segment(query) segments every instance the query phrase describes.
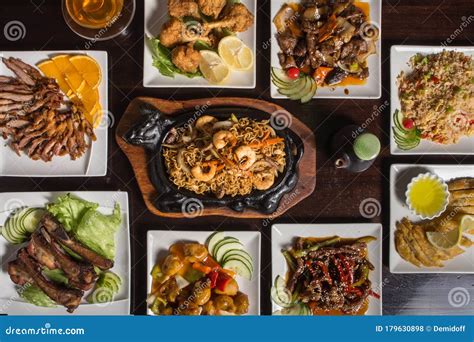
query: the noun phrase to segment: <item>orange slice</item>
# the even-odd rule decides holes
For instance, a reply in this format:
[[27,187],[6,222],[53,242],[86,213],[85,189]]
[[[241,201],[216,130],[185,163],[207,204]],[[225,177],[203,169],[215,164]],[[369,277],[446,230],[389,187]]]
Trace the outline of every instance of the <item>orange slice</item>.
[[69,55],[59,55],[52,58],[52,60],[59,70],[64,76],[64,78],[70,87],[76,94],[85,85],[85,81],[78,71],[74,66],[69,60]]
[[43,73],[47,77],[55,79],[59,86],[61,90],[66,96],[70,97],[73,93],[73,92],[66,81],[62,73],[56,65],[52,60],[47,60],[38,64],[37,65],[37,66]]
[[77,56],[70,57],[69,60],[73,66],[77,69],[88,85],[94,89],[98,87],[102,79],[102,76],[100,67],[96,60],[89,56],[85,55],[75,55]]

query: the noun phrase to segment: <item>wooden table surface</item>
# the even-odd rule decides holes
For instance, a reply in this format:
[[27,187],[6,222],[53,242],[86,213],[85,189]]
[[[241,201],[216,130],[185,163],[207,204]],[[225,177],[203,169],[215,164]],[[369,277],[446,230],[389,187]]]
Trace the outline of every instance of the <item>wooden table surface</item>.
[[[474,301],[474,275],[396,275],[388,272],[389,190],[389,168],[392,163],[448,163],[461,164],[474,163],[474,157],[454,156],[435,156],[391,157],[389,151],[389,124],[391,112],[389,105],[389,54],[391,45],[400,44],[439,45],[451,36],[455,37],[450,45],[473,46],[474,35],[474,4],[472,0],[384,0],[383,5],[382,34],[382,98],[378,100],[314,100],[306,105],[286,100],[273,100],[297,116],[315,132],[318,147],[316,191],[308,198],[271,223],[321,223],[380,222],[384,225],[383,314],[474,314],[474,302],[461,308],[453,308],[448,301],[448,292],[455,287],[462,287],[469,290]],[[129,192],[132,253],[132,314],[146,314],[146,231],[152,229],[198,230],[231,229],[248,230],[260,230],[262,234],[262,275],[261,300],[262,314],[271,314],[269,291],[271,279],[270,251],[270,228],[260,220],[242,220],[213,217],[186,219],[163,219],[152,214],[146,209],[129,163],[114,141],[115,124],[110,130],[107,177],[91,178],[1,178],[0,191],[39,191],[120,190]],[[257,88],[250,90],[214,89],[146,89],[142,87],[143,42],[143,1],[137,0],[137,10],[132,23],[126,34],[109,41],[93,43],[91,49],[108,51],[109,60],[109,108],[117,124],[129,101],[138,96],[151,96],[169,99],[186,99],[215,96],[238,96],[259,98],[271,101],[269,90],[269,66],[270,52],[263,43],[270,38],[270,0],[258,0],[257,61]],[[2,0],[0,15],[1,29],[8,22],[15,20],[22,22],[26,29],[25,38],[11,42],[0,31],[0,50],[81,50],[86,48],[86,41],[77,36],[66,26],[61,13],[61,0]],[[327,147],[329,138],[345,123],[363,124],[376,108],[386,107],[368,126],[368,130],[378,135],[382,139],[383,152],[374,165],[364,173],[355,175],[333,167]],[[359,211],[359,205],[365,198],[376,198],[382,205],[382,214],[370,220],[363,219]],[[462,27],[462,21],[469,23],[466,29]]]

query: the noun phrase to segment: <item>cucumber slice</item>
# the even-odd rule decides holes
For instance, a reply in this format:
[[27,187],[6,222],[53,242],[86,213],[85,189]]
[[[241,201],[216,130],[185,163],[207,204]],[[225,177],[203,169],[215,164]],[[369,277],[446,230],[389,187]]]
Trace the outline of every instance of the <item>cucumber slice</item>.
[[298,80],[288,83],[283,83],[274,79],[272,79],[272,82],[277,88],[282,89],[288,89],[294,87],[295,84]]
[[272,287],[271,290],[271,297],[274,303],[279,306],[285,308],[290,307],[294,304],[291,303],[291,297],[289,296],[284,296],[283,298],[279,297],[281,296],[281,293],[278,293],[277,289],[274,287]]
[[305,83],[304,81],[304,86],[298,90],[296,90],[288,97],[292,100],[299,100],[303,97],[308,94],[311,89],[311,79],[308,77],[304,77]]
[[236,272],[237,274],[250,281],[252,278],[252,271],[248,268],[246,264],[240,260],[236,259],[230,259],[223,264],[223,268],[232,270]]
[[225,241],[216,247],[216,252],[215,250],[214,256],[215,260],[222,264],[222,258],[224,254],[230,250],[235,249],[243,249],[243,246],[240,241],[236,240],[232,240],[228,239],[230,240]]
[[223,255],[222,259],[224,262],[229,258],[232,256],[239,256],[245,259],[251,265],[253,265],[253,261],[252,258],[249,253],[248,253],[244,250],[238,249],[236,250],[231,250],[227,252]]
[[20,222],[20,226],[22,229],[26,234],[30,234],[34,232],[37,228],[39,223],[45,212],[43,209],[39,208],[30,208],[22,217]]
[[113,272],[107,271],[108,272],[104,272],[101,276],[101,278],[99,281],[99,286],[101,287],[105,287],[109,289],[114,293],[118,293],[122,282],[121,278]]
[[278,89],[278,92],[281,94],[289,97],[295,94],[300,94],[301,90],[305,87],[307,81],[306,78],[301,78],[296,81],[293,87],[287,88],[282,88]]
[[223,258],[222,264],[229,260],[241,260],[242,262],[246,264],[246,265],[252,273],[253,271],[253,267],[252,262],[250,262],[247,258],[237,254],[230,254],[227,258]]
[[209,252],[212,253],[213,250],[217,243],[224,239],[224,232],[215,232],[209,236],[206,242],[206,245]]
[[273,67],[271,70],[271,73],[274,78],[279,81],[285,83],[290,83],[296,81],[293,79],[289,78],[285,71],[285,70]]
[[217,262],[218,261],[220,260],[216,258],[217,249],[218,250],[221,246],[222,245],[231,242],[239,242],[239,240],[235,238],[231,237],[226,237],[224,238],[218,242],[216,244],[212,249],[212,253],[211,254]]
[[300,100],[302,104],[309,102],[312,99],[316,92],[317,88],[317,84],[315,80],[313,78],[309,77],[310,83],[310,88],[306,95],[302,96]]

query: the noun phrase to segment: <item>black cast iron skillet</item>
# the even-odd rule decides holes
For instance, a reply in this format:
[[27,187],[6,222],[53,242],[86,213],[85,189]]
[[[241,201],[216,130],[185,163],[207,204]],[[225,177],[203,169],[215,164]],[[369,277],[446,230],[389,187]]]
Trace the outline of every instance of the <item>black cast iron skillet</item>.
[[169,179],[162,155],[162,144],[171,128],[179,128],[193,123],[202,115],[211,115],[220,120],[228,119],[232,113],[238,118],[247,117],[258,120],[267,120],[271,119],[271,114],[256,109],[244,107],[209,107],[204,110],[200,109],[183,111],[172,116],[168,116],[149,104],[143,104],[140,108],[143,120],[130,129],[123,137],[130,144],[142,146],[147,149],[151,161],[149,171],[151,180],[159,196],[153,201],[156,208],[163,212],[176,212],[183,211],[183,206],[190,201],[194,201],[205,207],[228,207],[238,212],[242,212],[246,209],[252,209],[265,214],[270,214],[276,211],[282,197],[296,186],[298,179],[298,164],[304,152],[302,139],[294,132],[288,128],[275,130],[277,135],[283,138],[285,142],[286,164],[284,172],[279,175],[274,184],[270,189],[263,191],[254,190],[247,196],[225,196],[219,200],[214,194],[199,195],[186,189],[180,189]]

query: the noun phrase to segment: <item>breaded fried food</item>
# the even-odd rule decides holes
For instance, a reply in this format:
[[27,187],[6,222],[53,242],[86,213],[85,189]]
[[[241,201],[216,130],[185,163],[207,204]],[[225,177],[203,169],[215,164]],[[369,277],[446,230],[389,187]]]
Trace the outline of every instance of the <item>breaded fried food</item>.
[[227,0],[198,0],[198,4],[201,11],[204,15],[214,18],[218,18],[219,15],[225,6],[227,2]]
[[198,4],[193,0],[168,0],[168,9],[170,16],[178,18],[182,18],[188,16],[196,18],[200,18]]

